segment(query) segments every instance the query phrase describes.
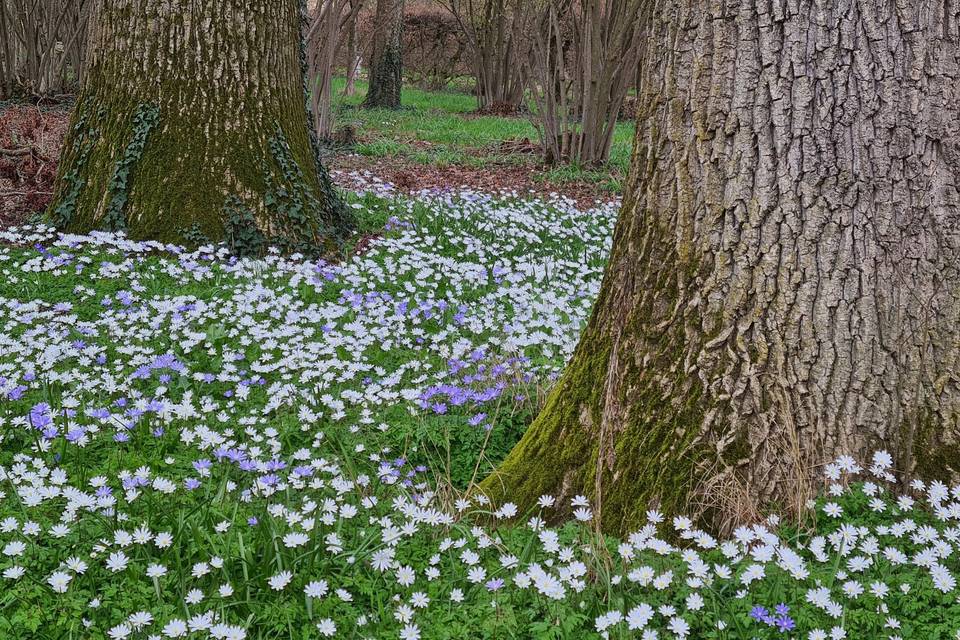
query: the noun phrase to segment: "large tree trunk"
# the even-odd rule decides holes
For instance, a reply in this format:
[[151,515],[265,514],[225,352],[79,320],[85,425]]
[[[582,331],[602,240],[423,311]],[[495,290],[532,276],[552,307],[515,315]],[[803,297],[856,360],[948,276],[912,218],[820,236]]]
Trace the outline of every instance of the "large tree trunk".
[[318,159],[306,112],[302,32],[305,10],[299,0],[265,0],[253,3],[238,0],[145,2],[138,0],[99,0],[91,17],[87,69],[63,157],[52,213],[56,225],[76,233],[96,229],[125,230],[131,237],[191,244],[225,240],[240,251],[258,252],[268,241],[288,250],[316,250],[328,246],[346,231],[347,217]]
[[401,103],[402,73],[402,40],[404,0],[377,0],[372,49],[370,60],[368,91],[362,104],[365,108],[399,108]]
[[484,489],[529,506],[543,493],[591,496],[597,517],[606,531],[628,531],[643,523],[646,508],[698,516],[718,528],[772,510],[797,514],[818,486],[824,464],[845,453],[862,458],[881,447],[893,453],[896,468],[908,475],[954,477],[960,469],[958,414],[960,410],[960,56],[960,4],[947,0],[876,3],[872,0],[831,0],[758,3],[735,0],[666,0],[647,18],[633,171],[599,300],[573,359],[534,424]]

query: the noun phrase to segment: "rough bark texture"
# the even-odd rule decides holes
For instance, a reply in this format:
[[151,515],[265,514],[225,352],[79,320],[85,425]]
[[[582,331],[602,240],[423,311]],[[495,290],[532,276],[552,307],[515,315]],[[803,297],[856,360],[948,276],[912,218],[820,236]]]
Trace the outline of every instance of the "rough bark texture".
[[368,91],[362,104],[365,108],[399,108],[401,103],[402,73],[402,40],[404,0],[377,0],[377,4],[371,55],[370,59]]
[[124,230],[132,237],[190,244],[224,240],[242,251],[258,252],[268,241],[290,250],[313,250],[328,246],[347,230],[346,215],[316,155],[306,112],[302,34],[304,8],[298,0],[219,0],[201,3],[185,0],[154,3],[137,0],[99,0],[91,17],[87,73],[67,141],[51,215],[61,228],[79,233],[95,229]]
[[823,464],[842,454],[864,457],[880,447],[892,452],[898,470],[927,477],[955,477],[960,468],[958,440],[960,313],[960,6],[953,0],[664,0],[647,21],[632,175],[600,297],[575,355],[540,416],[484,489],[528,506],[542,493],[590,495],[603,529],[623,532],[641,524],[649,507],[698,516],[718,528],[772,510],[797,513],[819,485]]

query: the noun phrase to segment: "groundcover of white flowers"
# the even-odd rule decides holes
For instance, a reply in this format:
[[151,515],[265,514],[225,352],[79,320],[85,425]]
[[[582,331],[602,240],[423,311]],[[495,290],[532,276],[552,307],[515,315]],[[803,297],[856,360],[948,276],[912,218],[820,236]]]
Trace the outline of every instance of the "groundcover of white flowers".
[[[0,638],[403,638],[955,638],[960,624],[956,585],[960,488],[933,482],[898,492],[886,453],[865,461],[842,459],[826,468],[828,489],[802,525],[746,523],[729,539],[718,540],[681,517],[668,522],[652,511],[647,526],[621,541],[595,533],[586,500],[559,506],[548,495],[528,514],[464,491],[490,471],[519,437],[572,350],[598,291],[616,212],[613,203],[582,212],[566,201],[436,191],[395,198],[382,186],[349,200],[371,230],[362,252],[334,263],[273,255],[261,260],[237,259],[212,246],[194,252],[105,234],[66,236],[38,226],[0,232]],[[552,515],[574,506],[578,518],[559,527]]]

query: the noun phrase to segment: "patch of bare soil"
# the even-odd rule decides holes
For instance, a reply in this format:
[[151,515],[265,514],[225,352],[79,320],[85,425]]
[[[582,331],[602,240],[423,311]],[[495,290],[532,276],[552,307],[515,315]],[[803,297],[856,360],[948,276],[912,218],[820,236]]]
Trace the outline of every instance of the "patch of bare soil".
[[520,195],[525,194],[543,196],[557,194],[571,198],[582,208],[611,200],[612,196],[596,184],[580,182],[551,183],[537,177],[542,168],[535,165],[490,165],[483,167],[475,167],[456,165],[435,166],[412,163],[396,158],[373,158],[356,155],[339,155],[326,160],[332,171],[344,174],[367,171],[386,182],[392,183],[399,191],[408,193],[426,189],[453,189],[464,187],[475,190],[490,192],[512,191]]

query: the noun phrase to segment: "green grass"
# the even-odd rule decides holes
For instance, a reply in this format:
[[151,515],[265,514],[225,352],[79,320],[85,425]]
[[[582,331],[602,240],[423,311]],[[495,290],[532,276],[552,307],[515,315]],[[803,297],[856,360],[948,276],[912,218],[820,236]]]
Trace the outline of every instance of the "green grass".
[[602,170],[587,168],[580,165],[571,164],[549,168],[541,172],[537,177],[554,184],[567,184],[576,182],[597,184],[601,191],[609,193],[621,193],[623,189],[625,172],[611,172],[607,170]]
[[[740,531],[738,544],[726,545],[679,522],[655,525],[626,541],[600,536],[591,521],[546,527],[532,517],[564,521],[566,504],[497,517],[477,494],[459,504],[456,499],[500,462],[531,422],[564,358],[551,344],[573,344],[593,301],[580,292],[598,290],[616,206],[586,212],[514,198],[409,199],[349,194],[361,232],[382,236],[366,253],[342,262],[333,278],[310,279],[320,265],[275,257],[240,265],[193,256],[110,249],[106,244],[50,244],[26,237],[0,248],[0,380],[0,640],[204,638],[215,634],[159,634],[168,623],[212,612],[252,640],[306,640],[320,637],[440,640],[628,640],[644,626],[663,637],[711,640],[796,640],[825,637],[835,627],[832,637],[931,640],[955,639],[960,613],[955,587],[957,530],[946,484],[913,502],[899,498],[904,486],[837,472],[835,490],[813,503],[805,521]],[[447,386],[480,390],[502,383],[504,393],[487,401],[455,402]],[[217,460],[220,444],[257,461],[256,470]],[[430,301],[431,316],[380,311],[402,301],[413,306]],[[788,606],[790,633],[757,614]],[[160,354],[176,357],[183,373],[168,365],[135,375]],[[127,635],[123,622],[147,612],[153,621]],[[99,485],[109,490],[107,502],[75,501]],[[511,346],[502,340],[505,327],[536,340]],[[56,432],[40,440],[35,415],[47,415]],[[492,373],[513,356],[530,358],[529,366]],[[412,400],[430,387],[439,390],[424,407]],[[329,617],[338,635],[320,635],[316,626]],[[381,298],[356,308],[349,292]],[[73,445],[66,436],[80,425],[87,440]],[[516,276],[498,283],[494,266],[504,266]],[[133,477],[151,481],[132,492],[122,482]],[[323,595],[307,597],[306,588],[323,580]],[[266,383],[246,386],[251,370]],[[394,395],[364,395],[376,385]],[[334,413],[333,398],[353,399]],[[297,477],[297,467],[310,469],[310,480]],[[71,582],[55,592],[55,576]],[[287,570],[290,584],[272,585]],[[166,409],[146,411],[152,398]],[[267,405],[280,392],[290,401]],[[108,563],[122,552],[124,566]],[[401,566],[413,576],[401,583]],[[690,634],[671,633],[681,623]]]
[[[418,164],[438,166],[460,165],[480,168],[497,165],[523,165],[541,162],[536,154],[504,153],[500,145],[506,141],[526,138],[537,142],[537,131],[529,119],[521,117],[479,116],[473,114],[477,107],[476,97],[462,91],[427,91],[405,85],[402,94],[402,108],[398,110],[364,109],[359,107],[366,92],[366,84],[358,80],[356,93],[350,97],[341,96],[345,80],[338,78],[334,80],[334,107],[337,124],[353,123],[361,140],[355,149],[360,155],[377,158],[396,158]],[[538,178],[555,184],[584,183],[598,184],[603,191],[619,193],[629,165],[634,126],[632,122],[619,122],[616,127],[609,164],[600,170],[571,165],[545,169],[538,173]]]

